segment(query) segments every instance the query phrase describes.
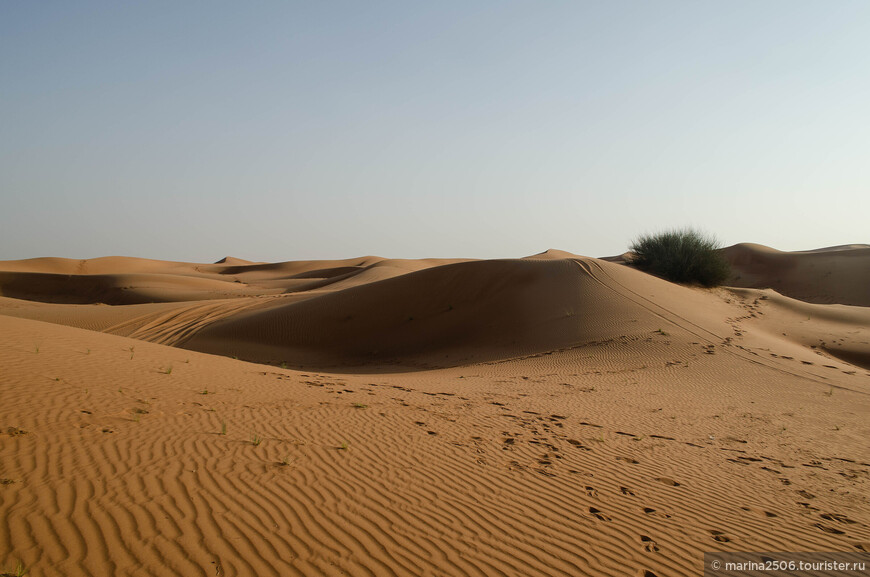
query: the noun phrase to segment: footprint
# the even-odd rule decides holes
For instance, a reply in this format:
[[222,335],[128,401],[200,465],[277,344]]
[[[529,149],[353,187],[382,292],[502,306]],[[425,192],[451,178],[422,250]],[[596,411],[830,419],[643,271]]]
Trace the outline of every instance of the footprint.
[[610,517],[604,514],[599,510],[593,507],[589,507],[589,512],[598,519],[602,521],[611,521]]
[[841,530],[823,525],[821,523],[817,523],[812,526],[814,526],[827,533],[841,535],[846,533]]
[[711,535],[714,540],[718,542],[721,542],[725,543],[730,542],[731,539],[724,534],[723,532],[715,530],[710,530]]
[[644,535],[640,535],[640,538],[646,552],[658,552],[659,548],[657,544],[653,539],[648,536]]
[[746,506],[740,508],[745,511],[754,513],[760,516],[770,518],[776,517],[778,516],[774,513],[760,509],[748,507],[744,507]]
[[820,517],[830,521],[834,521],[845,524],[855,524],[856,522],[852,520],[847,518],[845,515],[832,513],[828,513],[824,514],[821,514]]
[[635,493],[631,490],[629,488],[620,486],[620,490],[623,495],[634,496],[635,496]]
[[567,442],[572,445],[576,447],[584,448],[584,447],[581,441],[574,439],[567,439]]
[[594,488],[590,486],[586,486],[586,492],[588,496],[593,497],[598,496],[598,491],[594,489]]
[[657,481],[662,483],[666,485],[675,487],[680,486],[680,483],[670,478],[666,477],[660,477],[655,479]]

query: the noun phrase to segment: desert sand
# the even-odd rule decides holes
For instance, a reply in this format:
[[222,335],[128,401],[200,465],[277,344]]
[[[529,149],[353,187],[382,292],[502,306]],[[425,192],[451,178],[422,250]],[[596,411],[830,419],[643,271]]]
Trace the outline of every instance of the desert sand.
[[744,243],[724,250],[735,266],[730,288],[704,289],[675,285],[616,262],[553,251],[515,260],[395,260],[367,257],[336,261],[257,263],[228,257],[212,265],[115,257],[81,260],[50,258],[0,262],[0,571],[14,571],[18,562],[33,575],[370,576],[699,575],[704,551],[870,551],[870,247],[859,244],[793,254]]

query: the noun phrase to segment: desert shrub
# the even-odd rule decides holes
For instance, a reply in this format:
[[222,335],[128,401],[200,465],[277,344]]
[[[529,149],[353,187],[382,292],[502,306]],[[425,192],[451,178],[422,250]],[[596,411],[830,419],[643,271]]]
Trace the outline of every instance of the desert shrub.
[[695,283],[709,287],[720,285],[730,276],[730,264],[719,251],[720,245],[716,238],[694,229],[688,228],[671,230],[656,234],[639,236],[632,244],[630,249],[634,254],[632,264],[643,270],[677,283]]

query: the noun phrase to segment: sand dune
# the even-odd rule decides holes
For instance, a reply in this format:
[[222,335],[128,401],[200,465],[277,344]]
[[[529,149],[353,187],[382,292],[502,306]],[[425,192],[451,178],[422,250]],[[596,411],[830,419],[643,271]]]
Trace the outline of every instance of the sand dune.
[[[698,575],[704,550],[870,551],[870,420],[870,308],[828,302],[861,303],[861,291],[839,283],[861,281],[865,246],[848,246],[814,252],[782,253],[751,244],[727,248],[748,288],[697,289],[677,286],[617,263],[553,250],[521,259],[487,261],[358,259],[257,264],[228,257],[212,265],[135,259],[40,259],[0,262],[0,564],[0,573],[20,560],[32,575],[638,575]],[[773,278],[781,289],[761,288]]]
[[834,303],[863,306],[870,306],[870,246],[857,244],[832,247],[810,251],[792,252],[783,252],[761,245],[744,243],[725,248],[723,252],[732,264],[734,273],[728,284],[741,287],[771,288],[784,295],[814,303]]
[[295,365],[317,363],[333,366],[384,363],[450,366],[526,355],[621,338],[675,325],[666,310],[678,300],[691,320],[691,332],[708,337],[728,330],[727,324],[706,312],[705,307],[721,305],[692,291],[631,270],[588,258],[570,258],[465,262],[439,266],[286,304],[278,300],[274,306],[225,319],[208,326],[182,344],[186,348],[266,362],[285,362]]

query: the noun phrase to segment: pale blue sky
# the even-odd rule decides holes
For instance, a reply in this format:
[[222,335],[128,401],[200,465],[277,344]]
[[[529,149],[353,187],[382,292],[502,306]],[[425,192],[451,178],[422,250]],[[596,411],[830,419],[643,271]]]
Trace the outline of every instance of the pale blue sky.
[[592,256],[622,253],[636,234],[692,224],[716,234],[726,244],[755,241],[788,251],[870,240],[870,2],[733,1],[413,2],[172,2],[3,2],[0,12],[0,259],[54,256],[85,258],[112,254],[210,262],[227,254],[257,260],[340,258],[369,254],[391,257],[520,257],[552,247]]

